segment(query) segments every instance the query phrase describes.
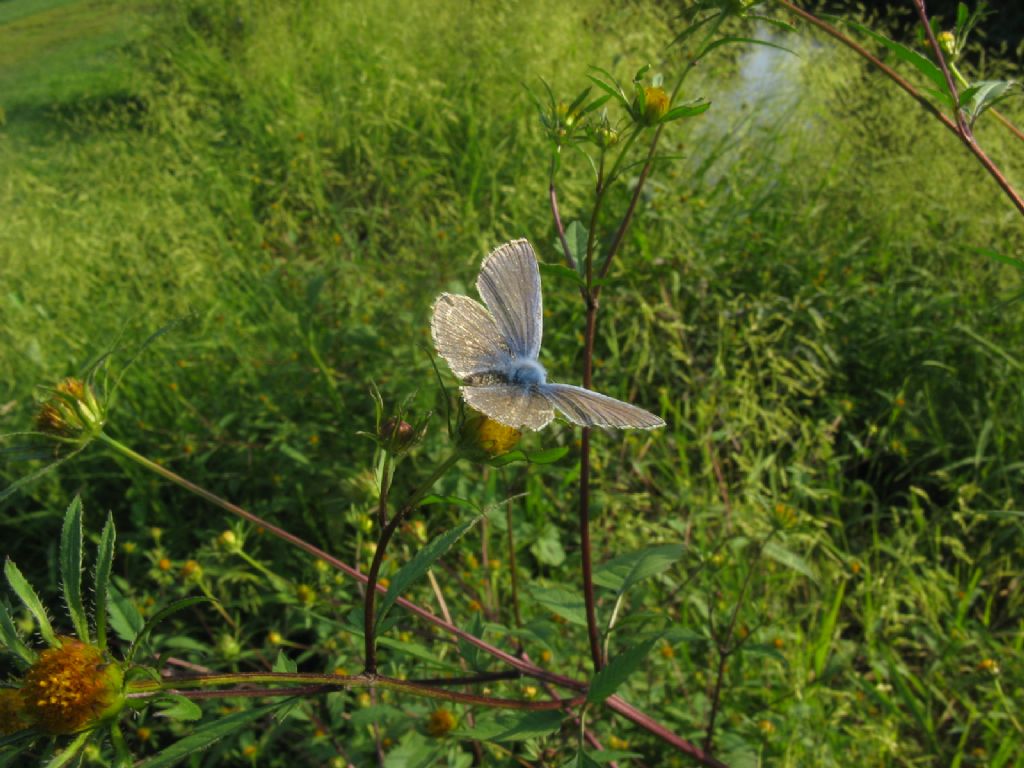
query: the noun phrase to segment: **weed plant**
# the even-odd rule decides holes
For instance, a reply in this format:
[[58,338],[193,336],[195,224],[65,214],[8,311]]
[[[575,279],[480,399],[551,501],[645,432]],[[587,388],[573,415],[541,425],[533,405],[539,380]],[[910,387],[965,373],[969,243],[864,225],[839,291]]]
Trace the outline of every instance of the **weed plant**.
[[[665,127],[662,150],[602,295],[593,360],[594,388],[662,413],[669,426],[660,433],[592,434],[591,538],[599,616],[622,615],[609,641],[612,658],[659,630],[643,664],[618,693],[727,765],[1024,765],[1024,609],[1020,579],[1024,550],[1021,273],[1003,259],[1024,253],[1022,219],[953,136],[857,58],[819,37],[737,26],[797,52],[735,46],[715,50],[687,79],[683,96],[711,100],[709,112]],[[372,436],[393,412],[426,429],[393,478],[392,498],[407,498],[450,449],[428,331],[431,302],[440,291],[468,294],[482,255],[496,244],[528,233],[545,263],[563,260],[547,197],[550,144],[530,93],[572,100],[597,63],[625,82],[645,63],[671,83],[680,72],[679,19],[661,4],[550,3],[269,3],[232,0],[136,6],[146,30],[125,40],[114,68],[51,92],[34,66],[0,80],[6,122],[0,129],[0,426],[13,433],[32,421],[38,384],[78,373],[112,347],[114,371],[141,349],[112,402],[106,434],[366,573],[378,538],[379,473]],[[195,671],[359,674],[364,660],[361,587],[253,524],[235,519],[96,444],[1,503],[0,530],[13,557],[51,605],[61,591],[61,512],[80,494],[87,536],[100,543],[98,519],[110,512],[118,530],[110,626],[124,645],[164,605],[183,607],[151,630],[152,666]],[[577,434],[564,423],[524,439],[526,453],[564,447],[565,457],[541,466],[461,464],[432,490],[490,510],[405,596],[477,636],[569,677],[591,679],[584,603],[578,593]],[[575,748],[574,726],[494,742],[511,723],[479,707],[358,686],[295,702],[271,721],[262,701],[235,697],[203,703],[207,722],[239,717],[194,764],[430,764],[565,764]],[[381,673],[398,680],[506,672],[483,652],[395,609],[380,632]],[[569,375],[584,370],[585,310],[573,279],[545,272],[545,366]],[[586,726],[620,764],[686,765],[690,760],[624,718],[591,714]],[[456,504],[429,503],[398,528],[380,573],[385,580],[467,516]],[[122,724],[128,750],[147,759],[198,728],[188,717],[166,718],[144,706]],[[590,161],[566,148],[557,179],[564,222],[588,217],[594,188]],[[1024,183],[1022,143],[985,115],[976,135],[1019,189]],[[624,555],[654,546],[671,563],[616,602]],[[51,448],[5,452],[0,477],[11,483],[54,459]],[[494,678],[488,696],[550,702],[540,680]],[[973,78],[1020,77],[1017,62],[983,56]],[[625,183],[610,190],[607,211],[622,213],[634,189]],[[110,765],[120,753],[95,743],[88,759]],[[1012,99],[998,107],[1019,126],[1024,110]],[[10,606],[19,630],[32,626],[30,613]]]

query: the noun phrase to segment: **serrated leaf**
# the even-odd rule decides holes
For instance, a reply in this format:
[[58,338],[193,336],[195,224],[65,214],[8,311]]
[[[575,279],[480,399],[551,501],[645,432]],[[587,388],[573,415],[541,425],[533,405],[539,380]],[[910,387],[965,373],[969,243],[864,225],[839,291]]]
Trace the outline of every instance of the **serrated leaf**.
[[297,662],[288,657],[283,650],[280,649],[272,667],[272,671],[276,673],[294,673],[298,671]]
[[36,661],[38,655],[25,644],[19,634],[5,603],[0,602],[0,640],[6,649],[20,657],[25,663],[30,665]]
[[410,730],[402,738],[387,754],[384,763],[384,768],[427,768],[435,764],[444,746],[436,741],[429,741],[421,734],[414,730]]
[[189,735],[139,764],[136,768],[167,768],[189,758],[199,751],[207,748],[224,737],[241,730],[250,723],[274,711],[282,703],[275,703],[270,705],[232,714],[201,725]]
[[75,631],[78,637],[86,643],[90,642],[88,622],[82,598],[81,582],[82,578],[83,529],[82,516],[82,505],[80,497],[76,496],[66,510],[63,522],[60,549],[60,561],[65,603]]
[[460,524],[431,541],[418,552],[414,558],[400,569],[391,580],[387,591],[380,604],[376,620],[378,626],[399,597],[439,559],[446,554],[451,547],[483,517],[481,515]]
[[143,626],[130,646],[126,655],[125,662],[130,663],[133,659],[135,654],[155,626],[168,617],[173,614],[197,604],[207,602],[215,602],[210,598],[203,596],[196,596],[178,600],[157,611]]
[[107,603],[116,537],[116,531],[112,516],[109,512],[103,529],[97,553],[95,576],[95,618],[97,641],[99,647],[105,649],[107,645]]
[[651,546],[641,550],[616,557],[599,566],[594,573],[594,583],[623,593],[640,581],[665,571],[681,559],[685,551],[684,545],[677,543]]
[[203,713],[201,708],[196,703],[184,696],[175,694],[162,695],[156,704],[157,716],[180,721],[194,721],[202,718]]
[[4,571],[8,582],[14,592],[36,620],[40,633],[47,644],[51,646],[57,645],[56,637],[44,607],[36,592],[23,575],[12,560],[8,558],[5,563]]
[[618,689],[643,663],[650,651],[661,636],[643,642],[629,648],[614,658],[602,669],[593,678],[587,693],[587,701],[593,704],[599,704],[615,693]]
[[584,602],[582,596],[575,592],[560,586],[548,586],[530,585],[529,590],[532,599],[550,611],[572,623],[579,626],[587,626]]
[[111,627],[120,638],[128,643],[133,643],[143,627],[145,622],[135,606],[113,583],[108,583],[108,593],[110,598],[107,611]]

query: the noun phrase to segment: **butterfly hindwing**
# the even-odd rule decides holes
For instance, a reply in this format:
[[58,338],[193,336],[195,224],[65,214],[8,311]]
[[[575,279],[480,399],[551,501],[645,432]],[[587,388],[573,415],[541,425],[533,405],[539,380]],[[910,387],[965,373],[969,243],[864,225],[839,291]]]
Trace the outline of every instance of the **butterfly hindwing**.
[[542,395],[570,421],[578,425],[589,427],[604,427],[650,429],[664,426],[665,422],[661,418],[638,407],[584,388],[565,384],[543,384],[538,387],[538,392]]
[[527,240],[519,239],[505,244],[492,251],[484,261],[477,282],[477,287],[511,353],[518,358],[537,359],[540,350],[543,330],[542,300],[540,274],[535,253]]
[[538,430],[547,425],[555,416],[549,400],[533,389],[504,384],[488,386],[465,386],[461,388],[463,397],[469,405],[492,419],[508,426]]

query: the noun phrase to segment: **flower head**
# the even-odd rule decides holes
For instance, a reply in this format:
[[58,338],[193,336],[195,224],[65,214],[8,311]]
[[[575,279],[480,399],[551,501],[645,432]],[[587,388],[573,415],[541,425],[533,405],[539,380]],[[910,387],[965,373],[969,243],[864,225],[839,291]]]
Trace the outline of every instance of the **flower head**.
[[653,125],[658,123],[661,119],[667,113],[669,105],[669,97],[665,90],[659,86],[648,86],[643,89],[643,110],[641,116],[642,122],[646,125]]
[[68,734],[83,730],[115,715],[122,709],[125,701],[122,689],[123,675],[119,665],[107,661],[99,648],[70,637],[61,637],[59,645],[43,651],[25,675],[21,691],[25,715],[34,725],[51,734]]
[[440,708],[433,711],[428,718],[426,726],[427,733],[434,738],[438,738],[443,736],[455,728],[457,723],[455,717],[452,712],[444,708]]
[[67,378],[57,384],[50,398],[44,402],[37,413],[35,421],[37,429],[41,432],[66,440],[76,440],[87,441],[97,435],[102,429],[106,415],[103,408],[89,384],[77,378]]
[[493,458],[509,452],[517,445],[522,435],[521,431],[513,427],[502,424],[483,414],[471,411],[466,418],[461,431],[461,439],[463,447],[473,454],[481,455],[488,458]]

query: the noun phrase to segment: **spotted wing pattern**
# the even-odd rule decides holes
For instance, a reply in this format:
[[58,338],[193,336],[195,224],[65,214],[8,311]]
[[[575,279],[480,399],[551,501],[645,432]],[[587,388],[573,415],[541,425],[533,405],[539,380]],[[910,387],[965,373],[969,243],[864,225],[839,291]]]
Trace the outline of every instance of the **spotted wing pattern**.
[[554,412],[548,399],[535,389],[518,386],[500,384],[489,386],[465,386],[461,388],[462,396],[470,406],[498,422],[512,427],[539,430],[552,421]]
[[443,293],[436,300],[433,309],[431,327],[434,344],[438,352],[446,361],[454,374],[461,379],[466,379],[474,375],[507,368],[510,357],[509,349],[498,328],[492,315],[478,302],[465,296]]
[[505,244],[492,251],[484,261],[477,282],[477,288],[513,356],[517,358],[537,359],[541,345],[543,327],[541,281],[536,256],[532,247],[526,239],[519,239]]
[[665,426],[664,420],[638,407],[581,387],[563,384],[543,384],[536,389],[549,403],[560,411],[570,422],[587,427],[603,427],[649,429]]

